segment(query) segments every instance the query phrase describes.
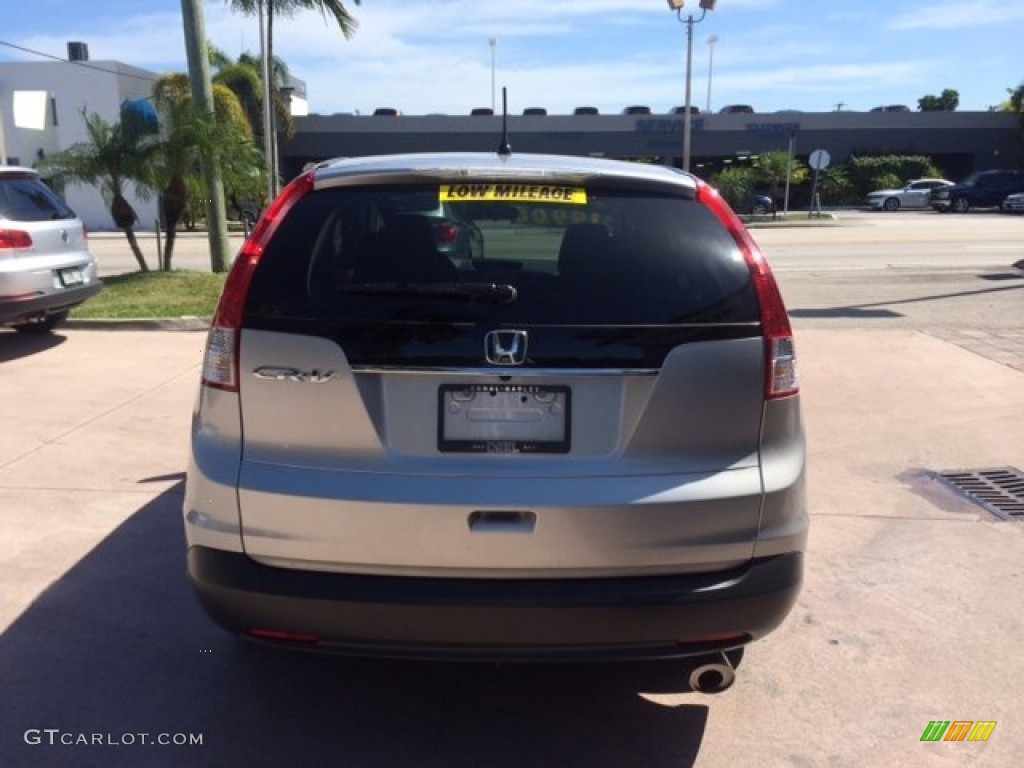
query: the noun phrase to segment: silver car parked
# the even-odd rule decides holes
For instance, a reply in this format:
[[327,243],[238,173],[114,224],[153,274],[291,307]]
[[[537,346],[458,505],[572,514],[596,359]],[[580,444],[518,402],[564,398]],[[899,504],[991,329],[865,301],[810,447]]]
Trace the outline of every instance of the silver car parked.
[[908,181],[906,185],[899,189],[886,189],[874,191],[868,194],[865,201],[867,207],[877,210],[894,211],[904,208],[922,209],[929,207],[931,192],[935,188],[953,186],[953,182],[943,179],[924,178]]
[[84,227],[73,211],[42,181],[34,169],[0,165],[0,323],[12,326],[15,330],[33,333],[50,331],[66,318],[70,309],[99,292],[101,284],[97,277],[96,264],[88,249]]
[[1024,192],[1009,195],[1004,199],[1000,206],[1000,210],[1005,213],[1024,213]]
[[[244,245],[228,279],[209,333],[193,422],[184,513],[190,577],[208,614],[230,631],[261,642],[384,656],[518,659],[694,657],[694,689],[719,691],[732,681],[733,651],[777,628],[790,611],[800,588],[808,523],[804,489],[805,450],[792,330],[779,290],[759,248],[715,189],[673,168],[587,158],[532,155],[430,154],[327,161],[291,182]],[[438,249],[431,218],[416,215],[427,195],[479,231],[481,251],[457,262]]]

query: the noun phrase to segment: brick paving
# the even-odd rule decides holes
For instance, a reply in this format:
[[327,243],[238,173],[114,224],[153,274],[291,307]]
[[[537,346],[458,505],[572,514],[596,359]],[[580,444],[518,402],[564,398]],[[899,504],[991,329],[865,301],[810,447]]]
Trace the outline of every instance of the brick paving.
[[988,359],[1015,369],[1024,372],[1024,328],[1016,329],[939,329],[926,330],[929,335],[957,345]]

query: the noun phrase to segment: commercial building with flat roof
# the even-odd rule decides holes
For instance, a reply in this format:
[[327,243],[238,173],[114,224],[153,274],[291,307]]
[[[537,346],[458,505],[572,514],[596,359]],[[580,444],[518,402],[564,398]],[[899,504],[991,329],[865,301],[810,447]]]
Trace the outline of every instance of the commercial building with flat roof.
[[[958,179],[975,170],[1000,167],[1019,167],[1024,159],[1024,148],[1015,114],[996,112],[842,112],[819,113],[701,114],[691,116],[693,171],[707,176],[725,164],[773,150],[788,150],[792,138],[797,156],[805,160],[814,149],[827,149],[834,163],[844,163],[851,155],[905,154],[930,156],[949,178]],[[416,152],[497,150],[503,119],[499,116],[449,116],[313,115],[295,118],[296,134],[283,142],[281,170],[286,179],[296,175],[306,163],[334,157]],[[683,139],[683,115],[511,115],[507,117],[512,151],[647,159],[659,163],[680,165]]]

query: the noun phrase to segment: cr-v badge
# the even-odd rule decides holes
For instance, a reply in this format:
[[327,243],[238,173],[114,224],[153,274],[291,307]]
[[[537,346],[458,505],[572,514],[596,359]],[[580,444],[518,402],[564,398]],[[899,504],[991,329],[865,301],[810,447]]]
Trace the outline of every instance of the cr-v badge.
[[253,374],[258,378],[279,381],[289,381],[303,383],[324,383],[335,377],[335,371],[321,371],[316,369],[305,371],[288,367],[262,366],[253,370]]
[[515,366],[524,364],[527,352],[528,335],[526,331],[518,330],[499,330],[488,332],[485,337],[485,355],[487,362],[493,365]]

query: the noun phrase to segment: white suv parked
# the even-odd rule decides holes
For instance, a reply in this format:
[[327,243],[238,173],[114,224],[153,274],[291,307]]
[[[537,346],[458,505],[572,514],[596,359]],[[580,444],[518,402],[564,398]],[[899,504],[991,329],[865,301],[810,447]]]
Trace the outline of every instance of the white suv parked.
[[73,211],[44,183],[34,169],[0,165],[0,324],[11,325],[15,330],[32,333],[50,331],[67,317],[69,310],[100,291],[95,261],[88,249],[84,227]]

